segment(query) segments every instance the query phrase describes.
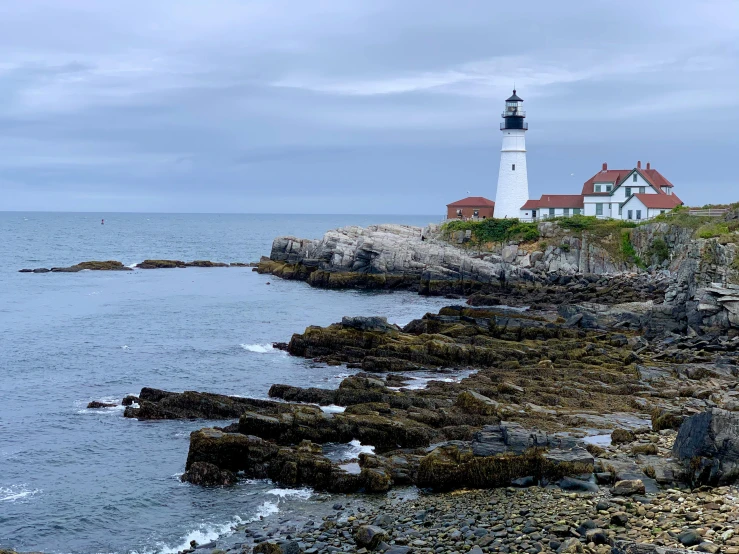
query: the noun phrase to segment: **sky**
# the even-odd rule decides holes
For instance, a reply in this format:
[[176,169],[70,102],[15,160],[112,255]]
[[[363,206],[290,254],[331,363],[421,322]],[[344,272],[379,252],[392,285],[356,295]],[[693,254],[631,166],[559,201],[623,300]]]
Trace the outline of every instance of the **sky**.
[[472,194],[495,199],[501,141],[500,114],[514,84],[528,114],[527,153],[530,195],[575,193],[606,161],[611,168],[632,168],[648,161],[675,185],[675,193],[690,205],[739,200],[739,177],[734,169],[739,148],[739,2],[735,0],[539,0],[533,1],[449,0],[0,0],[0,210],[182,212],[444,214],[446,204]]

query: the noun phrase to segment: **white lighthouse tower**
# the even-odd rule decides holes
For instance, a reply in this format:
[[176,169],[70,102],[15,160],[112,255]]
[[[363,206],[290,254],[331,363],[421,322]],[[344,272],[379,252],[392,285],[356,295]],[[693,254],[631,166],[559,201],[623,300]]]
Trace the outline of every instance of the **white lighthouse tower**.
[[503,116],[504,121],[500,126],[503,136],[500,165],[494,212],[494,218],[519,218],[520,209],[529,199],[526,157],[525,134],[528,128],[528,123],[524,121],[525,113],[522,108],[522,100],[513,89],[513,95],[506,100]]

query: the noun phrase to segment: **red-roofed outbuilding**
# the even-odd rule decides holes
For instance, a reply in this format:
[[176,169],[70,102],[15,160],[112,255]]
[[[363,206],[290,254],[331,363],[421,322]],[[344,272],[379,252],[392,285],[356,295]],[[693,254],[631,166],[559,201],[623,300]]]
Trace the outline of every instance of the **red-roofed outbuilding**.
[[467,197],[447,205],[447,219],[473,219],[477,218],[482,219],[490,218],[494,217],[495,202],[483,197]]

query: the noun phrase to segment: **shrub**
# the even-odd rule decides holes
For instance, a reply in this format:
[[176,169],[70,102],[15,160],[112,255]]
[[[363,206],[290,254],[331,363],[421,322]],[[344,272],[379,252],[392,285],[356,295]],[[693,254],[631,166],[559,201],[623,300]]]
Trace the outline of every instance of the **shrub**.
[[490,242],[501,242],[512,239],[527,241],[533,241],[538,239],[539,235],[536,223],[525,223],[521,222],[517,219],[499,219],[492,218],[479,221],[452,221],[445,223],[442,227],[442,231],[447,238],[452,232],[472,230],[475,242],[482,244]]
[[645,265],[638,255],[632,244],[631,239],[630,233],[627,231],[623,231],[621,237],[621,252],[625,260],[634,263],[638,267],[644,268]]
[[567,243],[563,243],[558,247],[564,252],[569,252],[570,250],[570,245]]
[[665,241],[661,238],[656,238],[652,243],[648,251],[649,258],[657,257],[657,263],[661,263],[668,259],[670,255],[670,251],[669,247]]
[[730,232],[727,222],[717,222],[715,223],[708,223],[703,225],[698,229],[697,234],[698,238],[709,239],[718,237],[722,235],[729,234]]

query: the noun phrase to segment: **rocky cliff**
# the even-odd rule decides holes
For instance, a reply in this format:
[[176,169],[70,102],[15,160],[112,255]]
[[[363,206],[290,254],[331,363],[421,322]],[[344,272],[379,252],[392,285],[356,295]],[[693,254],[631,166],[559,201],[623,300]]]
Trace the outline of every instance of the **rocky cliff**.
[[[288,279],[304,280],[313,286],[329,288],[407,289],[426,294],[470,294],[497,295],[497,303],[516,305],[536,303],[555,292],[559,303],[595,302],[601,305],[598,309],[584,305],[568,311],[570,318],[582,312],[597,326],[599,319],[605,317],[612,326],[614,313],[602,306],[627,302],[642,302],[638,309],[621,309],[626,327],[638,328],[634,318],[624,314],[637,310],[639,324],[657,334],[668,332],[705,333],[739,328],[739,236],[736,231],[719,238],[696,238],[696,227],[679,223],[661,222],[648,223],[633,229],[615,228],[607,232],[569,229],[553,221],[539,223],[537,241],[507,241],[499,244],[471,247],[469,232],[459,231],[448,236],[436,224],[425,228],[397,225],[378,225],[365,228],[347,227],[330,231],[317,240],[282,237],[275,239],[270,256],[261,260],[258,270]],[[739,213],[735,212],[726,219],[739,218]],[[630,253],[624,252],[624,243],[629,247]]]

